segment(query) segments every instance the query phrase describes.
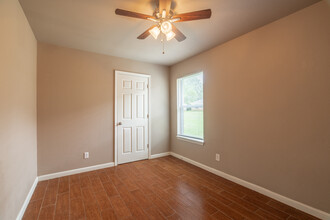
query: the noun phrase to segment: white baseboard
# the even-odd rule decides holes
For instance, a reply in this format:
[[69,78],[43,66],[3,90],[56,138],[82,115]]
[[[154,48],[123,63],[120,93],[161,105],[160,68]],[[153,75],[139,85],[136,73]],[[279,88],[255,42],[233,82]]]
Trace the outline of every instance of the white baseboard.
[[39,181],[47,180],[61,177],[71,175],[80,173],[90,171],[106,168],[115,166],[114,165],[114,162],[109,162],[111,163],[106,163],[92,166],[75,169],[65,171],[54,173],[43,175],[38,177]]
[[38,177],[36,177],[33,183],[25,200],[23,204],[21,209],[20,210],[16,219],[17,220],[21,220],[29,203],[35,189],[37,185],[38,181]]
[[163,157],[171,155],[170,154],[170,152],[163,152],[165,153],[154,154],[150,156],[150,159],[153,159]]
[[330,214],[302,203],[286,197],[254,184],[246,181],[225,173],[216,169],[210,167],[195,161],[170,151],[170,155],[194,165],[212,173],[222,177],[236,183],[258,192],[279,201],[283,203],[293,207],[304,212],[324,220],[330,220]]

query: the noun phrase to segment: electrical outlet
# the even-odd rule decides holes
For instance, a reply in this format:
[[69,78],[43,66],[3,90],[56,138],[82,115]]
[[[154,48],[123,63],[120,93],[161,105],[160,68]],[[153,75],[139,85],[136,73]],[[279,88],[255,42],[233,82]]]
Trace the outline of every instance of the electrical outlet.
[[88,159],[89,157],[89,152],[84,152],[84,159]]
[[220,154],[216,154],[216,161],[220,161]]

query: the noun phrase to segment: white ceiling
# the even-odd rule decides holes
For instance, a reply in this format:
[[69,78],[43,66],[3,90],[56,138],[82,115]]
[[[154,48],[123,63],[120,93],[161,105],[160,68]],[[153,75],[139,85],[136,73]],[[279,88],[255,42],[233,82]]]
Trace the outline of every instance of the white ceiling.
[[319,1],[320,0],[175,0],[175,13],[181,13],[211,8],[212,12],[211,19],[178,23],[176,25],[188,38],[179,44],[175,39],[165,44],[166,53],[162,55],[162,45],[159,40],[155,40],[150,36],[145,40],[138,40],[137,37],[154,23],[149,21],[115,15],[115,9],[119,8],[134,11],[151,15],[155,6],[155,0],[19,0],[22,6],[36,37],[39,41],[72,48],[153,63],[171,65],[232,39],[301,9]]

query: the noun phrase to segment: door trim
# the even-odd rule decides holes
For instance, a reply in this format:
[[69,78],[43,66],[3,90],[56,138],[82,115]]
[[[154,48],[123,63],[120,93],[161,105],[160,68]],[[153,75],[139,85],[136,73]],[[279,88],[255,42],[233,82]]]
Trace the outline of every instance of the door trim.
[[114,165],[117,166],[118,164],[118,154],[117,131],[117,123],[118,125],[117,116],[117,79],[119,74],[121,74],[133,76],[140,76],[147,77],[148,79],[148,110],[149,114],[148,123],[148,143],[149,141],[148,150],[148,159],[151,159],[151,110],[151,91],[151,76],[152,75],[129,72],[119,70],[115,70],[115,78],[114,85],[115,83],[114,90],[114,101],[115,99],[114,108],[114,157]]

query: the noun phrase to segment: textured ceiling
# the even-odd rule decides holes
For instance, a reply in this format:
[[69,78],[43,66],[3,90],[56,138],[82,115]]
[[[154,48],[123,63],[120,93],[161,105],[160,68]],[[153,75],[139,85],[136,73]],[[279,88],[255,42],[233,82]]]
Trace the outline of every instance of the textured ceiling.
[[176,0],[173,4],[175,13],[181,13],[212,8],[212,19],[177,23],[176,25],[188,38],[179,44],[175,39],[165,43],[166,54],[162,54],[162,45],[159,40],[155,40],[150,36],[144,41],[135,38],[152,25],[150,21],[124,17],[115,15],[114,10],[118,8],[134,11],[151,15],[155,6],[154,0],[19,0],[22,6],[36,37],[39,41],[72,48],[136,60],[159,64],[170,65],[176,63],[248,32],[292,13],[319,1],[317,0]]

